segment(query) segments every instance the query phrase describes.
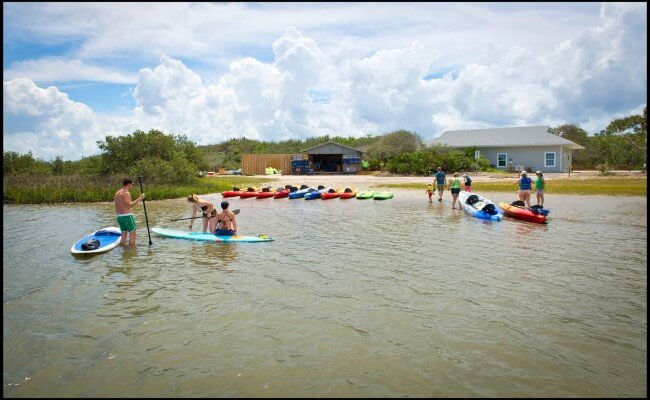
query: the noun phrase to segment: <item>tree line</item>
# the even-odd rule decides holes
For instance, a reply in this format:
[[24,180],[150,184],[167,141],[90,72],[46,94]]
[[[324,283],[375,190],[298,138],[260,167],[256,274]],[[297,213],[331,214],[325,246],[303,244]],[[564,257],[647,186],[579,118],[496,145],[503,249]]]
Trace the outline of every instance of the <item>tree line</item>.
[[[3,152],[3,174],[111,176],[147,176],[148,180],[172,184],[188,183],[197,178],[199,171],[241,168],[241,154],[298,154],[309,148],[331,141],[363,151],[370,170],[381,170],[402,174],[422,175],[429,174],[439,165],[451,171],[484,171],[490,169],[489,161],[484,158],[474,159],[474,148],[459,150],[444,145],[426,146],[421,136],[413,132],[400,130],[380,135],[367,135],[363,137],[323,136],[301,140],[293,139],[275,142],[236,138],[212,145],[198,146],[186,137],[167,134],[157,130],[146,132],[138,130],[130,134],[118,137],[108,136],[96,143],[102,154],[83,158],[77,161],[67,161],[58,156],[54,160],[46,161],[34,157],[31,152],[21,154],[11,151]],[[647,106],[641,115],[634,115],[613,120],[606,128],[591,136],[576,124],[568,124],[551,128],[550,132],[584,146],[584,150],[574,151],[573,168],[596,169],[643,169],[647,160]]]

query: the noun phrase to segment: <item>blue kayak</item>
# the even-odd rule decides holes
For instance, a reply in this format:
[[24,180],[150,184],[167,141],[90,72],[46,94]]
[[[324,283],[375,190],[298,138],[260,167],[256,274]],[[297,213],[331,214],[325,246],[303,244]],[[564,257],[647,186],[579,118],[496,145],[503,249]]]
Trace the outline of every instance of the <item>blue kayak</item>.
[[119,228],[115,227],[107,227],[94,232],[83,237],[73,244],[70,251],[74,254],[94,254],[108,251],[118,246],[121,238],[121,232]]
[[316,190],[312,188],[305,188],[303,189],[302,189],[292,192],[289,193],[288,198],[291,199],[303,198],[307,192],[308,193],[310,190],[312,191]]
[[481,219],[496,221],[501,221],[503,218],[503,210],[498,206],[488,199],[478,194],[464,191],[460,191],[458,199],[463,209],[475,217]]
[[324,188],[319,190],[313,191],[308,193],[304,195],[305,200],[312,200],[321,198],[321,194],[326,192],[331,188]]
[[173,238],[203,241],[218,242],[267,242],[275,240],[265,235],[251,236],[236,235],[224,236],[218,236],[210,233],[194,232],[179,230],[154,227],[150,230],[161,236]]

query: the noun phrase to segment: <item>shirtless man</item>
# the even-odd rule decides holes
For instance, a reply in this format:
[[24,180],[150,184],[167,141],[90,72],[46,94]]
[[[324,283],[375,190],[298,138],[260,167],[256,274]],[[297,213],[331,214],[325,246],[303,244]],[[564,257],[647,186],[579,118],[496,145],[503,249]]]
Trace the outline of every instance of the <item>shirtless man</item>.
[[134,246],[136,241],[136,222],[131,209],[145,198],[145,194],[141,193],[139,197],[132,202],[131,197],[130,190],[133,185],[133,181],[129,179],[123,179],[123,187],[116,192],[114,196],[114,200],[117,216],[117,221],[120,227],[121,235],[120,245],[125,245],[126,241],[127,231],[129,234],[129,245]]
[[219,236],[230,235],[236,235],[237,226],[235,214],[234,212],[228,210],[229,205],[228,201],[222,201],[221,204],[222,211],[217,214],[217,228],[214,233]]

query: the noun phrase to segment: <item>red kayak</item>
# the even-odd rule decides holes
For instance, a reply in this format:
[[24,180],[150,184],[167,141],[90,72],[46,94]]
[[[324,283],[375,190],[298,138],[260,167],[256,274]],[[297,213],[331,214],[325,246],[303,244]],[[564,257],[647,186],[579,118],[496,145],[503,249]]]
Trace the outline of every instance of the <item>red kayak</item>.
[[524,207],[515,206],[508,204],[504,202],[499,202],[499,207],[503,209],[504,215],[514,218],[536,223],[547,223],[547,217],[542,214],[534,212]]
[[239,191],[231,190],[233,191],[226,191],[222,192],[222,197],[236,197],[241,195],[242,191],[237,190]]
[[290,190],[289,189],[285,189],[280,191],[275,192],[274,196],[273,197],[277,199],[278,198],[284,198],[289,196]]
[[339,192],[323,192],[321,195],[321,199],[325,200],[340,197],[341,193]]
[[270,198],[274,196],[276,192],[270,191],[263,191],[257,193],[256,198],[259,199]]
[[247,198],[256,197],[258,193],[262,193],[261,192],[255,191],[242,191],[240,194],[240,198]]

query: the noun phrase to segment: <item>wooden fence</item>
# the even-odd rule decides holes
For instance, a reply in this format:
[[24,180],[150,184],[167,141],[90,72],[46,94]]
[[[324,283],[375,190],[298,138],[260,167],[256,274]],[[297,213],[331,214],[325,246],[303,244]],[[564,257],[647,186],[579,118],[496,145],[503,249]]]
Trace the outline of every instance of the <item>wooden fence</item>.
[[279,171],[283,174],[287,175],[291,175],[291,164],[292,154],[242,154],[242,174],[247,175],[265,175],[265,168],[272,167]]

